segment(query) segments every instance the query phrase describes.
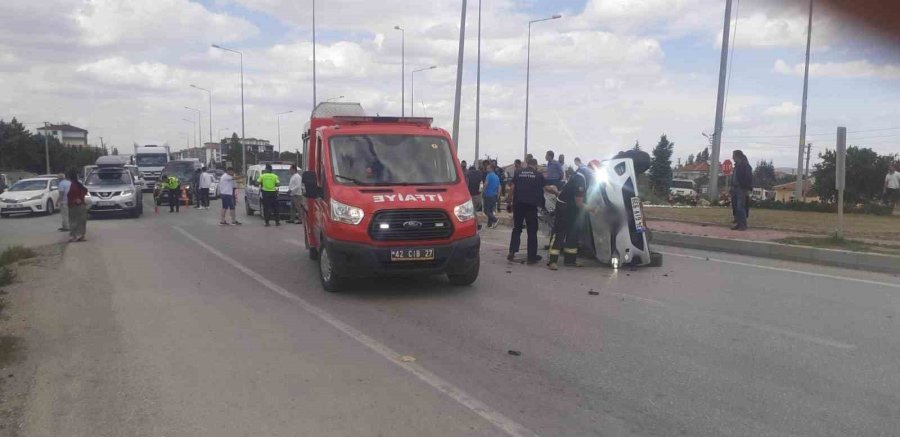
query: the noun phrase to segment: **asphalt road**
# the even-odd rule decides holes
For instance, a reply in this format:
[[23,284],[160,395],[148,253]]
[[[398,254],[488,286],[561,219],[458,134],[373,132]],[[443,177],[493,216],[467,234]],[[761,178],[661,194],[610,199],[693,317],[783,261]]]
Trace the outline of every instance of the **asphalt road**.
[[[60,268],[74,284],[34,292],[47,310],[35,323],[46,328],[29,341],[41,361],[25,411],[22,435],[198,435],[210,436],[281,435],[484,435],[900,436],[900,277],[665,247],[663,268],[611,271],[597,266],[551,272],[543,267],[508,263],[505,259],[508,230],[484,231],[481,275],[473,287],[452,287],[442,278],[365,281],[340,294],[321,291],[315,263],[305,258],[301,226],[263,227],[259,217],[241,217],[244,227],[217,226],[218,210],[154,214],[151,207],[141,219],[90,220],[87,242],[69,245]],[[52,236],[57,216],[0,221],[0,240],[47,226]]]

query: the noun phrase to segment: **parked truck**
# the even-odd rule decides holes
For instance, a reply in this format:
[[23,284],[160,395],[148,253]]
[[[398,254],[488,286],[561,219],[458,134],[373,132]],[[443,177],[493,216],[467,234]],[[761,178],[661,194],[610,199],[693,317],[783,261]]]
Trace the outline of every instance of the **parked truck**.
[[326,291],[338,291],[347,279],[388,275],[421,275],[446,274],[451,284],[466,285],[473,283],[478,276],[480,243],[473,204],[453,142],[445,130],[431,126],[431,118],[365,116],[360,104],[340,103],[321,103],[315,109],[304,133],[304,172],[302,176],[305,198],[305,242],[311,258],[318,261],[321,284]]
[[145,182],[143,191],[153,191],[159,179],[162,169],[170,161],[170,150],[168,145],[146,145],[142,146],[135,144],[134,149],[133,161],[143,175]]

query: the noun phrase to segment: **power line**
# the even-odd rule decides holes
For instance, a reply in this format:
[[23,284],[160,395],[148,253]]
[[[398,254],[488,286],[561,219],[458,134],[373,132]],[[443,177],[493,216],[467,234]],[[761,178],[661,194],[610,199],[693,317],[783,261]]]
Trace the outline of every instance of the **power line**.
[[[738,135],[730,136],[730,138],[744,139],[763,138],[789,138],[798,137],[797,133],[787,135]],[[849,131],[846,133],[858,133],[877,132],[895,130],[900,130],[900,127],[890,127],[886,128],[867,129],[861,130]],[[825,136],[835,135],[835,132],[824,132],[820,133],[807,134],[808,137]]]

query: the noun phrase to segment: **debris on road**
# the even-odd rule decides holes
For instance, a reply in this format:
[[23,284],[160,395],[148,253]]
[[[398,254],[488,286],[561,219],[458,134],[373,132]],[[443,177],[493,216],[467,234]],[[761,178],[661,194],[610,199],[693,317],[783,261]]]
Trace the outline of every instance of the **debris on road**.
[[588,291],[588,294],[591,295],[599,295],[599,292],[595,291],[592,289]]
[[508,354],[514,356],[521,356],[521,352],[520,351],[512,350],[508,350]]

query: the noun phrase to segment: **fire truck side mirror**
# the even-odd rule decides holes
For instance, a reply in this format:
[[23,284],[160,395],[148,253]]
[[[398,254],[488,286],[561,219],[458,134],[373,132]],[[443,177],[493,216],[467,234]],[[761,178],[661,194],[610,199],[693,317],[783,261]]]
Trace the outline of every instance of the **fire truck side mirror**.
[[317,181],[317,174],[313,171],[304,171],[301,176],[301,181],[303,185],[304,192],[304,196],[308,198],[319,198],[323,195],[321,187],[318,186]]

